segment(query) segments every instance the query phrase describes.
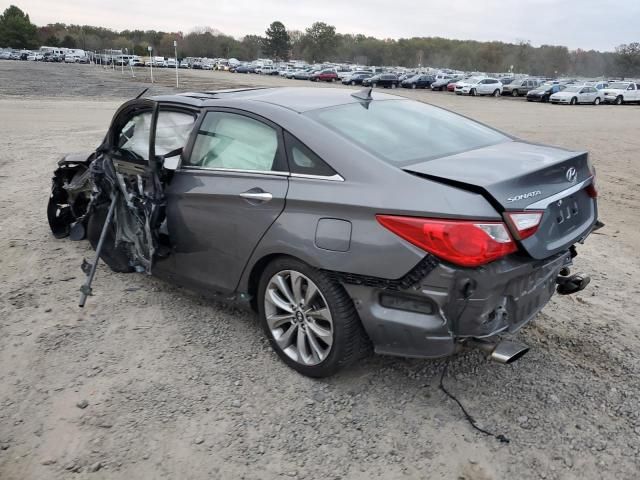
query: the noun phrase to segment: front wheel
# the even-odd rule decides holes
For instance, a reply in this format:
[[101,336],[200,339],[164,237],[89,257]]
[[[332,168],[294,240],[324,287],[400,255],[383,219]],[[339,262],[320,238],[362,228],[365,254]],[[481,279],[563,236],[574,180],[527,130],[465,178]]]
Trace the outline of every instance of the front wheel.
[[475,89],[471,89],[470,91],[470,95],[472,96],[476,96],[477,94],[476,90]]
[[351,81],[350,83],[353,87],[354,85],[355,87],[356,83],[355,81]]
[[594,105],[598,105],[602,102],[601,101],[599,97],[595,97],[597,98],[594,101]]
[[618,96],[615,101],[615,104],[617,105],[621,105],[625,102],[624,101],[622,96]]
[[500,95],[500,91],[501,90],[498,89],[494,90],[493,95],[495,97],[499,97]]
[[273,349],[287,365],[304,375],[315,377],[326,377],[355,362],[369,352],[369,343],[352,301],[341,284],[330,278],[328,274],[293,258],[280,258],[268,265],[261,277],[258,293],[258,301],[260,320]]
[[515,90],[512,90],[512,96],[514,97],[518,97],[519,95],[519,91],[517,89],[513,89]]
[[412,90],[413,89],[416,89],[416,84],[415,83],[411,85]]
[[570,105],[576,105],[577,103],[577,98],[575,97],[573,97],[570,102]]

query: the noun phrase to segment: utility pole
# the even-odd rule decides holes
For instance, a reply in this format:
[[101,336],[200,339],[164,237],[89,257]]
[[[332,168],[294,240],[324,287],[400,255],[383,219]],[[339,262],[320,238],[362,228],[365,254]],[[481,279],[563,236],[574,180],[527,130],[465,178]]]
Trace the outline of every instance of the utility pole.
[[150,59],[150,64],[151,82],[154,83],[153,72],[153,59],[152,54],[153,48],[152,46],[148,46],[149,57]]
[[175,64],[176,82],[176,88],[179,88],[179,79],[178,66],[177,47],[177,42],[175,39],[173,43],[174,45]]

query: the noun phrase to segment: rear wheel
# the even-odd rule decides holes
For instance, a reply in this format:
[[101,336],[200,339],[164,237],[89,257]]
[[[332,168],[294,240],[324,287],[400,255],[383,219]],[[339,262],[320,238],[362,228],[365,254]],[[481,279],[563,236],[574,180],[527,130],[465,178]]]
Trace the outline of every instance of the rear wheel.
[[493,95],[495,97],[499,97],[500,95],[500,91],[501,90],[498,89],[494,90]]
[[570,105],[576,105],[577,103],[577,98],[575,97],[573,97],[570,102]]
[[312,377],[326,377],[353,363],[367,354],[370,348],[369,343],[351,299],[342,286],[323,272],[293,258],[280,258],[268,265],[261,277],[258,294],[260,320],[272,347],[286,364],[300,373]]
[[595,104],[593,105],[598,105],[602,102],[601,101],[599,97],[596,97],[596,98],[593,103]]

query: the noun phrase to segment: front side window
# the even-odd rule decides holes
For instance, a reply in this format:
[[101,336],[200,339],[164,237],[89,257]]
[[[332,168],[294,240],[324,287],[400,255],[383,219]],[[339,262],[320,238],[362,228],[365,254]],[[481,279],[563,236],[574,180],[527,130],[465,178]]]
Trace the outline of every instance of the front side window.
[[509,137],[497,131],[466,118],[436,107],[409,100],[370,101],[367,108],[359,103],[354,103],[311,111],[304,114],[388,163],[402,166],[509,141]]
[[[189,113],[164,110],[159,110],[156,128],[155,155],[164,155],[185,146],[193,127],[195,116]],[[148,159],[149,152],[150,131],[152,112],[145,112],[133,116],[125,125],[120,132],[118,140],[118,149],[132,153],[144,159]]]
[[278,144],[277,133],[275,129],[255,119],[239,114],[224,112],[208,112],[201,125],[189,160],[188,165],[206,168],[219,168],[239,170],[262,171],[268,171],[277,170],[276,160],[278,151]]

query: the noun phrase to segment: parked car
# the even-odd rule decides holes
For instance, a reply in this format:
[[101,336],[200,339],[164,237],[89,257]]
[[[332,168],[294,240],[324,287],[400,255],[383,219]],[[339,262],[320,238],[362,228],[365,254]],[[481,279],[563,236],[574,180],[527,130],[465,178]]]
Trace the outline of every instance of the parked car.
[[321,70],[314,73],[308,78],[312,81],[317,81],[334,82],[340,79],[339,78],[335,70],[331,69],[324,69],[326,70]]
[[620,81],[622,82],[612,82],[607,88],[602,91],[604,95],[604,100],[608,103],[613,103],[617,105],[621,105],[625,103],[634,102],[640,102],[640,83]]
[[402,73],[395,73],[401,85],[403,81],[404,81],[417,75],[419,75],[415,72],[406,72]]
[[[144,62],[139,58],[131,58],[129,61],[129,65],[133,67],[141,67],[145,66]],[[187,65],[185,68],[188,68],[188,66],[186,63],[187,62],[182,62],[179,68],[183,68],[184,67],[181,65]]]
[[362,80],[362,85],[365,86],[389,88],[397,88],[399,84],[398,77],[393,74],[378,74]]
[[507,85],[509,85],[514,82],[515,78],[513,77],[503,77],[499,78],[500,81],[503,85],[503,87]]
[[550,84],[546,83],[534,89],[533,89],[528,92],[526,97],[527,101],[534,102],[534,101],[543,102],[548,102],[551,95],[559,92],[564,90],[565,86],[558,84]]
[[457,83],[455,87],[455,93],[459,95],[468,95],[472,96],[483,95],[490,95],[496,97],[501,95],[503,87],[499,80],[488,77],[471,77],[466,80]]
[[449,80],[446,89],[448,92],[455,92],[455,88],[456,86],[457,80],[451,79],[453,80]]
[[454,80],[454,77],[448,75],[435,80],[431,83],[430,89],[434,91],[442,91],[446,90],[448,85]]
[[315,73],[315,70],[300,70],[293,75],[293,78],[297,80],[309,80],[312,74]]
[[527,79],[513,80],[510,84],[503,86],[503,95],[511,95],[515,97],[526,95],[530,89],[531,90],[540,86],[543,82],[537,79],[525,78]]
[[604,93],[597,90],[595,87],[589,86],[570,85],[560,92],[555,93],[550,96],[551,103],[556,104],[569,104],[574,105],[587,103],[597,105],[603,101],[604,97]]
[[420,75],[415,75],[401,82],[401,86],[405,88],[410,88],[414,89],[419,88],[430,88],[430,87],[434,80],[434,77],[430,75],[418,74]]
[[32,61],[42,61],[44,57],[43,54],[35,52],[33,52],[27,55],[27,60]]
[[365,72],[367,73],[356,73],[342,80],[342,83],[346,85],[362,85],[364,79],[367,79],[373,76],[373,74],[369,72]]
[[[54,237],[87,238],[94,249],[100,244],[99,258],[116,272],[143,272],[202,293],[253,307],[274,350],[287,365],[312,378],[327,376],[367,355],[371,348],[385,354],[432,358],[452,355],[461,350],[475,348],[506,364],[526,354],[526,346],[499,339],[501,332],[512,334],[531,321],[555,293],[573,294],[587,287],[588,277],[568,273],[579,246],[596,227],[597,208],[594,172],[586,153],[528,143],[451,112],[430,105],[390,95],[345,89],[269,88],[133,99],[120,106],[101,145],[93,152],[63,157],[54,173],[47,215]],[[82,286],[81,306],[92,291],[89,284]]]
[[249,65],[240,65],[235,68],[235,73],[242,73],[246,74],[251,73],[255,73],[255,69],[253,66]]

